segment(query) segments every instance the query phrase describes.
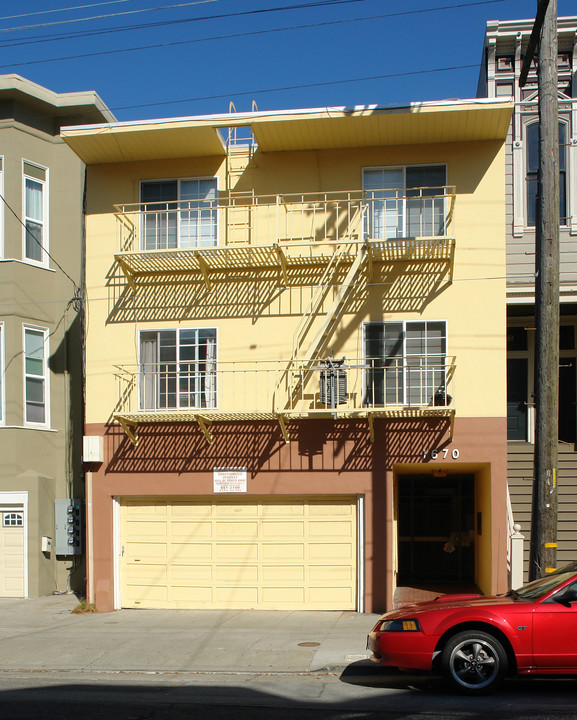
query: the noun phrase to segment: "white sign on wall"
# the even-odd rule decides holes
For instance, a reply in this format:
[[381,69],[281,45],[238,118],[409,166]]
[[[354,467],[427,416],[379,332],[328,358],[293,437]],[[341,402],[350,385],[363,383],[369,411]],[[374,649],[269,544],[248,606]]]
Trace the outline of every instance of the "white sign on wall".
[[247,493],[247,468],[214,468],[213,473],[213,488],[215,493]]

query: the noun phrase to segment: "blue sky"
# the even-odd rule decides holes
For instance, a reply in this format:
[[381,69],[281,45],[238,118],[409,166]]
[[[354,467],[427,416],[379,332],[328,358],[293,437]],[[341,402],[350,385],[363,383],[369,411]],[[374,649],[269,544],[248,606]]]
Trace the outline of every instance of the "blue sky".
[[[205,0],[194,4],[183,0],[22,0],[18,3],[4,2],[0,20],[0,73],[17,73],[58,92],[96,90],[120,121],[228,112],[231,100],[238,111],[250,110],[253,102],[261,110],[402,102],[475,97],[486,21],[492,19],[520,19],[534,16],[538,2],[529,0],[394,0]],[[558,0],[558,16],[577,14],[576,0]]]

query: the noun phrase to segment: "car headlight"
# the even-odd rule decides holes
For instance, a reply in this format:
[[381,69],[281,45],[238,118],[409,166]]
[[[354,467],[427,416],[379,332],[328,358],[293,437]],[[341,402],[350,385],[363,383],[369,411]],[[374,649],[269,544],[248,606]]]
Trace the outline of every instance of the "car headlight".
[[379,622],[375,628],[375,631],[380,632],[419,632],[421,631],[419,623],[416,618],[409,618],[405,619],[384,620]]

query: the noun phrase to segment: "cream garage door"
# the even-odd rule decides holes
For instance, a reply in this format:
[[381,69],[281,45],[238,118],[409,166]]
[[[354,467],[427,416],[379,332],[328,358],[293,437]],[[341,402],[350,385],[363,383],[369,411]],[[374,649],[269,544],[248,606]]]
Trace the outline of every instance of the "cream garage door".
[[120,582],[122,607],[160,608],[297,609],[351,610],[356,609],[356,534],[356,502],[354,498],[301,498],[233,500],[192,499],[127,498],[120,500],[121,532]]
[[22,510],[2,510],[0,514],[0,597],[24,597],[24,515]]

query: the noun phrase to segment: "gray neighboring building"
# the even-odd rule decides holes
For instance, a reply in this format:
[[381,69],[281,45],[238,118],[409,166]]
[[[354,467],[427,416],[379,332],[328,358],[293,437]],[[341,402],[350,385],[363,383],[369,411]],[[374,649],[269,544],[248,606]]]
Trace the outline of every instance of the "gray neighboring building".
[[115,118],[94,92],[54,93],[17,75],[0,75],[0,310],[0,597],[33,597],[71,588],[84,589],[83,555],[57,555],[55,551],[55,499],[83,498],[82,455],[83,415],[82,347],[83,227],[84,165],[59,136],[61,125],[109,122]]
[[[508,137],[506,169],[507,215],[508,386],[507,395],[508,419],[508,476],[513,519],[519,523],[525,539],[525,569],[528,562],[531,513],[531,496],[533,472],[534,412],[533,396],[535,232],[534,203],[537,181],[538,157],[538,128],[537,81],[535,64],[524,88],[519,88],[519,76],[534,21],[488,21],[478,92],[479,97],[514,96],[515,108]],[[559,126],[560,148],[560,205],[561,215],[560,238],[560,290],[561,312],[559,420],[559,468],[558,565],[577,558],[577,451],[577,382],[576,378],[577,356],[577,16],[558,18]]]

